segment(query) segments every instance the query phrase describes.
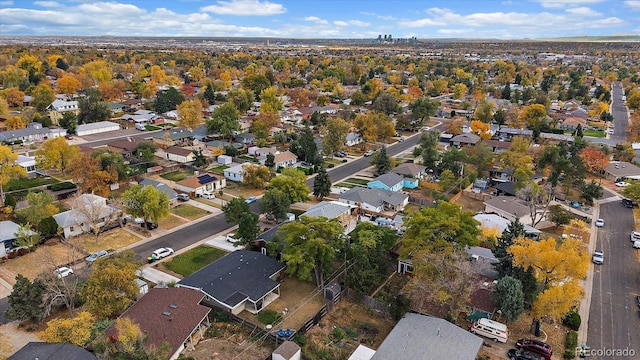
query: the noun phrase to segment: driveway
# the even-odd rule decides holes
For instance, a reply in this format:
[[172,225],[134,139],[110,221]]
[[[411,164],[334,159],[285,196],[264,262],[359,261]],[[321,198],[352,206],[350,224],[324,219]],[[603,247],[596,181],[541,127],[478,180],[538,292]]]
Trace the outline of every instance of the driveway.
[[[634,349],[636,357],[640,354],[640,323],[639,312],[634,298],[640,291],[640,278],[638,274],[640,270],[637,255],[638,250],[634,250],[630,241],[630,233],[634,228],[633,212],[622,205],[620,201],[613,201],[601,205],[599,217],[605,220],[605,226],[598,229],[597,240],[595,249],[604,251],[605,257],[604,265],[595,266],[588,324],[587,344],[592,349]],[[593,357],[592,358],[611,359],[615,357]]]

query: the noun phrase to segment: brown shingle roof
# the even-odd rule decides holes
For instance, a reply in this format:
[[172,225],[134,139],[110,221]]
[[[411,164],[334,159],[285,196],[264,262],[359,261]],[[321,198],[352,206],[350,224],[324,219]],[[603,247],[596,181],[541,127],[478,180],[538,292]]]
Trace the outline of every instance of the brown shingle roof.
[[289,151],[285,151],[274,156],[274,164],[278,164],[285,161],[293,160],[297,160],[297,156],[291,152]]
[[[205,318],[212,309],[200,304],[204,297],[203,292],[184,288],[153,288],[120,316],[128,318],[139,326],[141,331],[148,335],[148,347],[158,348],[166,341],[172,350],[171,354],[175,353],[180,346],[185,342],[193,331]],[[108,337],[116,336],[115,325],[111,325],[105,332]]]
[[180,156],[185,156],[185,157],[189,156],[193,151],[192,150],[174,146],[173,146],[166,149],[165,152],[168,153]]
[[[212,182],[218,181],[221,179],[217,175],[210,173],[204,173],[206,174],[195,175],[182,180],[176,183],[177,184],[191,188],[196,189],[205,185]],[[213,181],[202,183],[200,179],[208,178],[206,176]]]

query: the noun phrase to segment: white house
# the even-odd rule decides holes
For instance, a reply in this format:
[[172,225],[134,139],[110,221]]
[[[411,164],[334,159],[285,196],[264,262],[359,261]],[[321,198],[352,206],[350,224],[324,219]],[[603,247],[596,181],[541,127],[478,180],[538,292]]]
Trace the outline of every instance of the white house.
[[53,217],[60,228],[62,228],[64,237],[67,238],[83,234],[83,233],[92,231],[94,226],[101,228],[116,217],[120,210],[106,203],[106,198],[92,194],[82,194],[75,200],[73,209],[53,215]]
[[362,138],[359,134],[352,132],[351,132],[346,136],[346,140],[344,144],[346,146],[352,147],[363,142]]
[[236,182],[243,182],[243,175],[245,171],[242,163],[231,167],[224,170],[224,177],[229,180]]
[[31,177],[35,176],[36,172],[36,162],[35,158],[27,156],[22,155],[18,155],[18,156],[16,160],[16,164],[22,167],[26,170],[28,178],[29,177]]
[[199,196],[206,192],[215,193],[226,187],[226,178],[210,173],[205,173],[192,176],[175,183],[175,188],[176,190]]
[[[274,170],[281,168],[285,168],[290,167],[297,163],[298,159],[296,155],[291,152],[287,150],[288,151],[276,153],[274,156]],[[266,156],[260,159],[260,163],[264,165],[266,161]]]
[[514,221],[517,217],[522,224],[532,224],[532,219],[529,207],[521,202],[516,198],[511,196],[497,196],[485,201],[485,213],[494,213],[510,221]]
[[103,121],[101,122],[91,123],[78,125],[76,129],[76,133],[78,136],[82,136],[112,131],[120,130],[120,125],[109,121]]
[[355,187],[341,194],[340,193],[339,201],[347,204],[356,206],[363,210],[373,213],[381,213],[387,211],[398,211],[403,209],[408,203],[408,195],[398,192],[375,188],[375,189]]
[[182,163],[186,163],[191,162],[195,160],[195,155],[192,150],[175,146],[173,146],[163,150],[164,154],[164,158],[175,162]]

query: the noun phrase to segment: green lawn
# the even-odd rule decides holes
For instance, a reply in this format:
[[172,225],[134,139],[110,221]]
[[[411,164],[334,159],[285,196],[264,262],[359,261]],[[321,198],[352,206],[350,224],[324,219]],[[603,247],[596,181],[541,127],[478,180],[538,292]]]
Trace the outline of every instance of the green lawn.
[[4,190],[9,191],[27,189],[39,186],[52,184],[60,182],[58,180],[50,177],[38,177],[30,179],[26,178],[13,179],[9,181]]
[[352,177],[347,179],[346,182],[354,184],[366,186],[369,182],[370,180],[355,178]]
[[194,220],[209,214],[209,212],[205,210],[186,204],[181,204],[170,210],[170,212],[181,217],[186,218],[190,220]]
[[192,171],[174,171],[161,175],[162,178],[172,181],[180,181],[194,174],[193,173]]
[[604,131],[590,130],[584,130],[583,133],[584,136],[588,136],[593,137],[603,138],[605,137],[605,133]]
[[208,170],[214,173],[219,174],[223,174],[225,169],[229,168],[229,166],[225,165],[219,165],[221,166],[217,166],[209,168]]
[[334,186],[338,187],[351,188],[355,187],[355,185],[350,183],[342,182],[343,183],[334,184]]
[[183,276],[188,276],[227,254],[225,251],[204,245],[201,245],[186,252],[176,256],[169,262],[164,263],[164,266],[168,269]]

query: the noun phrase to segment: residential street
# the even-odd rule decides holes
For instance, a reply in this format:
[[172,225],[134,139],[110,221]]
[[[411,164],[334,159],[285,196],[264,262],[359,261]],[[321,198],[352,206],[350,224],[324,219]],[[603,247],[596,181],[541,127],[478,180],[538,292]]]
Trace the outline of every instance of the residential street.
[[[640,279],[638,275],[640,268],[636,254],[638,250],[633,249],[630,240],[630,234],[634,226],[633,212],[616,200],[600,205],[600,218],[605,219],[605,226],[598,230],[596,249],[604,251],[605,257],[604,264],[595,266],[589,316],[587,345],[592,349],[635,349],[635,356],[640,356],[640,323],[639,310],[635,302],[635,295],[640,294]],[[611,359],[611,355],[594,358]]]
[[610,136],[610,139],[620,141],[626,141],[628,124],[628,110],[625,101],[621,99],[624,94],[621,83],[619,82],[614,82],[612,88],[611,95],[613,100],[610,111],[614,119],[614,134]]

